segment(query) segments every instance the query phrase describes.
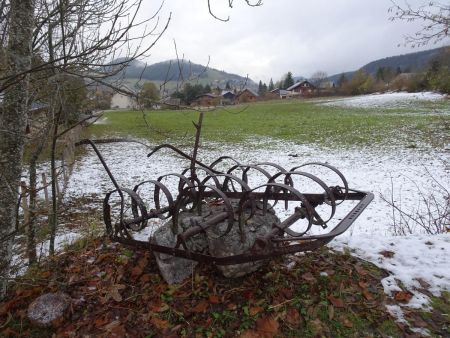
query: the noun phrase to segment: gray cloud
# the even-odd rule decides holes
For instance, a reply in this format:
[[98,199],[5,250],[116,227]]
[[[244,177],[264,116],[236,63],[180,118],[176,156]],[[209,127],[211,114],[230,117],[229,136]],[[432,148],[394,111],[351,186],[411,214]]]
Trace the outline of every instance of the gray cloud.
[[[226,23],[216,20],[209,14],[206,0],[167,0],[160,15],[162,20],[172,12],[172,20],[167,31],[152,51],[150,56],[146,61],[150,63],[175,58],[173,39],[176,39],[179,54],[196,63],[204,64],[211,58],[210,66],[243,75],[247,74],[253,79],[267,81],[272,77],[275,81],[288,71],[308,77],[317,70],[323,70],[330,74],[357,69],[366,63],[384,57],[412,52],[419,50],[403,45],[405,35],[411,35],[420,29],[422,22],[390,22],[388,9],[392,3],[388,0],[331,0],[265,0],[263,6],[256,8],[247,7],[243,0],[235,0],[233,9],[228,9],[226,0],[211,0],[212,7],[216,15],[225,18],[230,15],[230,20]],[[160,4],[148,1],[144,6],[143,13],[150,13]],[[410,0],[412,5],[424,2],[419,0]],[[421,49],[437,47],[433,44]]]

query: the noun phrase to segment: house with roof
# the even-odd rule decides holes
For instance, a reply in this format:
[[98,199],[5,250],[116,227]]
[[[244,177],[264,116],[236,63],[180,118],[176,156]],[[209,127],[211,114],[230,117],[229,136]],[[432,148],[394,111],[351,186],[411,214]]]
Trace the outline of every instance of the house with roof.
[[257,93],[250,89],[247,88],[241,91],[236,95],[235,102],[239,104],[240,103],[245,103],[254,102],[258,100],[259,96]]
[[286,89],[286,90],[291,92],[293,93],[297,93],[297,95],[307,96],[308,95],[312,95],[314,92],[316,88],[313,84],[306,80],[305,80],[298,82]]
[[[138,103],[136,99],[137,98],[133,96],[133,94],[137,95],[137,91],[128,87],[125,85],[121,86],[121,91],[116,92],[112,95],[111,100],[111,108],[114,109],[134,109],[132,110],[138,109]],[[125,94],[130,92],[130,95]]]
[[231,90],[223,90],[221,93],[222,101],[222,105],[229,105],[234,103],[236,96]]
[[191,104],[191,106],[200,106],[204,107],[215,106],[219,104],[220,102],[221,97],[217,95],[209,93],[205,93],[205,94],[198,95]]
[[278,88],[276,88],[270,91],[270,93],[275,97],[279,97],[280,99],[284,99],[288,98],[291,94],[291,92]]

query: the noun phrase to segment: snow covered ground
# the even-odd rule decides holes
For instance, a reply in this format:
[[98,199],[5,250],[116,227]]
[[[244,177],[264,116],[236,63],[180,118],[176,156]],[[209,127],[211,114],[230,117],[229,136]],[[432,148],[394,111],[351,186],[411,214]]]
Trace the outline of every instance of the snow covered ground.
[[406,107],[411,108],[419,101],[437,101],[445,99],[446,96],[438,93],[428,92],[413,93],[401,92],[390,92],[392,93],[374,94],[357,96],[338,99],[324,102],[323,105],[337,106],[342,107],[369,108],[399,108]]
[[[397,279],[415,294],[409,306],[421,306],[427,302],[427,296],[417,291],[426,284],[430,292],[437,295],[444,290],[450,290],[450,266],[448,259],[450,252],[450,233],[438,235],[425,235],[420,228],[413,229],[413,234],[403,237],[393,236],[392,219],[392,209],[380,196],[393,201],[405,211],[424,208],[422,197],[439,188],[436,182],[440,183],[442,188],[450,190],[450,154],[448,150],[390,147],[333,149],[274,140],[270,144],[268,140],[250,139],[243,143],[233,145],[209,142],[202,144],[198,159],[207,164],[224,155],[231,156],[242,163],[274,162],[287,169],[308,162],[325,162],[337,167],[347,179],[351,188],[374,192],[375,199],[345,234],[331,241],[330,246],[337,250],[349,249],[357,255],[387,270],[391,275],[383,281],[386,293],[390,294],[398,288]],[[160,151],[151,158],[146,156],[150,149],[138,144],[118,143],[98,146],[120,186],[130,188],[142,181],[156,178],[167,173],[180,173],[182,168],[189,166],[188,162],[167,150]],[[87,155],[77,162],[65,194],[65,198],[78,197],[95,194],[103,195],[114,188],[95,153],[89,148]],[[443,100],[444,96],[433,93],[389,93],[333,100],[322,104],[363,107],[376,107],[407,106],[417,101]],[[336,224],[356,203],[346,202],[340,206],[331,225]],[[318,173],[328,186],[340,184],[339,180],[328,173]],[[276,211],[280,218],[286,217],[289,213],[278,205]],[[164,182],[172,191],[176,191],[176,180]],[[251,184],[265,183],[263,178],[256,179]],[[146,238],[150,233],[144,232],[138,238]],[[386,257],[385,251],[393,252],[392,257]],[[313,232],[321,232],[320,228]]]
[[[390,272],[391,276],[383,282],[388,294],[398,287],[395,279],[399,280],[415,294],[409,305],[416,306],[426,303],[427,297],[414,289],[421,287],[419,281],[429,284],[429,290],[436,295],[443,290],[450,290],[450,267],[448,263],[448,256],[450,252],[450,234],[427,236],[417,227],[414,234],[406,237],[392,236],[392,208],[379,197],[394,198],[405,210],[417,208],[420,202],[419,188],[425,193],[436,187],[434,180],[439,182],[449,190],[450,184],[450,169],[448,165],[448,152],[426,152],[415,149],[348,149],[339,151],[277,141],[271,148],[259,147],[258,140],[250,140],[245,144],[231,146],[211,143],[204,144],[200,152],[200,160],[208,164],[223,154],[231,156],[243,163],[274,162],[288,169],[306,162],[315,161],[324,162],[334,165],[345,175],[351,188],[374,192],[375,199],[346,233],[331,242],[331,247],[340,250],[347,247],[360,257],[370,261]],[[155,178],[167,173],[180,172],[180,168],[186,167],[190,164],[169,151],[163,151],[150,158],[145,157],[149,150],[142,145],[126,144],[112,144],[99,147],[117,180],[121,186],[130,188],[142,181]],[[89,152],[76,166],[67,191],[67,196],[80,196],[84,194],[102,194],[114,188],[93,152]],[[342,205],[335,216],[336,222],[355,205],[349,201],[347,206]],[[277,212],[281,219],[288,215],[281,206],[277,206]],[[327,177],[320,176],[329,185],[340,184],[336,179],[327,181]],[[393,257],[389,258],[383,256],[382,251],[394,251]],[[166,183],[172,191],[175,187],[175,181]],[[261,181],[254,181],[254,185],[264,182],[261,177]],[[148,232],[139,237],[146,238]]]

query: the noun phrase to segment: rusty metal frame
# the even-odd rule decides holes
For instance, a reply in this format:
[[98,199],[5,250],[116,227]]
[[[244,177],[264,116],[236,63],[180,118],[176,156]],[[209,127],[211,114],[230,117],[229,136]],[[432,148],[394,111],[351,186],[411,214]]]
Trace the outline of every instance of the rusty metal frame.
[[[248,165],[242,164],[228,156],[220,157],[209,166],[197,160],[195,151],[192,157],[172,145],[165,144],[157,147],[147,156],[150,157],[161,149],[172,150],[191,162],[191,166],[180,173],[174,173],[162,176],[157,179],[141,182],[132,189],[120,187],[94,142],[90,140],[83,140],[77,144],[87,144],[91,146],[99,158],[115,189],[106,194],[103,205],[103,217],[108,234],[112,241],[157,252],[198,261],[212,263],[218,265],[229,265],[250,262],[288,254],[314,250],[328,243],[335,237],[345,232],[361,214],[374,198],[372,193],[350,189],[346,179],[340,171],[329,164],[314,162],[301,165],[288,170],[274,163],[266,162]],[[287,210],[289,203],[295,203],[294,212],[280,224],[274,224],[272,232],[268,235],[257,239],[252,248],[245,253],[224,257],[218,257],[189,250],[185,244],[189,239],[222,222],[227,222],[228,226],[222,236],[225,236],[238,222],[240,227],[245,226],[242,216],[252,217],[258,204],[265,212],[278,202],[283,202]],[[153,242],[133,239],[133,232],[140,231],[148,225],[148,221],[153,218],[172,219],[172,233],[177,237],[177,243],[173,247],[160,245]],[[219,200],[224,205],[224,210],[213,217],[184,231],[178,229],[178,215],[186,209],[196,211],[200,216],[203,202],[211,199]],[[335,227],[325,234],[315,235],[308,235],[312,226],[320,226],[325,229],[333,217],[338,206],[346,201],[360,201]],[[320,166],[336,174],[342,182],[341,185],[329,187],[319,178],[306,171],[309,166]],[[293,177],[297,176],[311,180],[322,189],[324,193],[303,193],[295,187]],[[138,189],[144,184],[154,185],[154,206],[146,206],[139,194]],[[248,180],[249,174],[252,170],[256,171],[267,179],[266,183],[256,187],[249,186]],[[178,179],[178,196],[172,196],[170,191],[162,182],[163,178],[172,176]],[[115,193],[119,194],[120,202],[119,218],[113,221],[111,197]],[[331,209],[330,215],[325,220],[317,213],[316,206],[328,204]],[[304,220],[309,223],[301,234],[289,228],[299,220]],[[226,160],[233,163],[225,173],[216,169],[218,164],[225,164]],[[129,199],[133,218],[125,218],[125,204]],[[276,174],[270,174],[263,167],[270,167],[276,170]],[[207,174],[201,180],[197,174],[201,171]],[[162,205],[161,196],[165,197],[166,205]],[[239,171],[243,174],[239,177],[235,173]]]

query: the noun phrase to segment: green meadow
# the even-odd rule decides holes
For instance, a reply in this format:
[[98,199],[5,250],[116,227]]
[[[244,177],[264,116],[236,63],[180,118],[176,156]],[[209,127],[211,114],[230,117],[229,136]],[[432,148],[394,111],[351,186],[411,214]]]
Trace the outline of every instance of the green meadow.
[[[202,136],[205,140],[224,142],[243,142],[252,138],[285,140],[300,144],[315,144],[327,146],[376,146],[397,145],[407,147],[432,146],[438,148],[445,147],[450,141],[450,100],[444,100],[433,102],[418,101],[406,106],[382,108],[346,108],[323,105],[321,100],[291,100],[259,102],[252,104],[213,109],[205,112]],[[192,110],[157,110],[153,111],[110,111],[104,113],[105,123],[92,125],[89,129],[90,137],[95,138],[108,136],[140,138],[155,142],[177,142],[193,135],[195,131],[191,122],[198,120],[199,112]]]

